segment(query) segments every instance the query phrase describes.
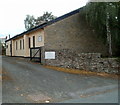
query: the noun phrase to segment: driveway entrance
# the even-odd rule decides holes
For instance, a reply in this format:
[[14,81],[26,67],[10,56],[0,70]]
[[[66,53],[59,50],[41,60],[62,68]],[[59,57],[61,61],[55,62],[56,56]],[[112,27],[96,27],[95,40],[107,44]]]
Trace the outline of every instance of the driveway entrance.
[[49,102],[57,102],[61,103],[62,102],[89,103],[118,103],[118,80],[116,79],[102,77],[81,75],[69,74],[63,72],[57,71],[43,67],[42,65],[33,63],[23,58],[5,57],[3,57],[2,70],[3,68],[3,82],[2,89],[3,95],[2,100],[3,98],[3,103],[39,103],[44,102],[42,103]]

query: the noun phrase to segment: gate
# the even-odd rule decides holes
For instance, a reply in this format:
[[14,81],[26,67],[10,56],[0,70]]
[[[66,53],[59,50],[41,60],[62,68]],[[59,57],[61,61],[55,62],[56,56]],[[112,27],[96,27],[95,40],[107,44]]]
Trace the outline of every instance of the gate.
[[39,61],[41,64],[41,47],[33,47],[35,48],[30,48],[30,60]]

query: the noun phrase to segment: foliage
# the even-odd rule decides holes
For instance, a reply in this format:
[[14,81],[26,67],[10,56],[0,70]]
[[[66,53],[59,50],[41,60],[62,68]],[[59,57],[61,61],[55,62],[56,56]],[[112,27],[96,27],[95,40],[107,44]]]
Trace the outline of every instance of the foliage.
[[28,30],[34,27],[35,25],[35,20],[34,16],[27,15],[25,21],[24,19],[25,29]]
[[5,48],[1,42],[0,40],[0,55],[5,55]]
[[104,40],[107,43],[110,56],[112,55],[112,50],[115,49],[117,55],[119,55],[120,53],[120,2],[89,2],[85,7],[83,11],[83,12],[88,24],[95,29]]
[[37,26],[43,23],[47,22],[56,18],[53,14],[52,16],[52,12],[48,13],[50,12],[44,12],[44,14],[43,15],[36,18],[34,16],[28,15],[27,15],[25,20],[24,21],[26,31],[27,30],[28,30]]
[[56,18],[53,14],[52,16],[52,12],[48,13],[50,12],[44,12],[43,16],[41,16],[36,19],[35,20],[35,24],[36,26],[41,24],[42,23],[47,22]]

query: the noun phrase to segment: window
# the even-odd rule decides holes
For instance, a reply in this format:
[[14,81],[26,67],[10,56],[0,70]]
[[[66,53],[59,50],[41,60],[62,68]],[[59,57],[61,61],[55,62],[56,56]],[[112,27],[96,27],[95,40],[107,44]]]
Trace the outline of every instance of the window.
[[17,40],[16,42],[16,51],[17,49]]
[[29,36],[29,49],[31,47],[31,43],[30,38]]
[[10,51],[12,55],[12,44],[10,44]]
[[23,50],[24,48],[24,38],[23,40]]
[[20,41],[20,50],[22,46],[21,40]]
[[43,41],[42,40],[42,36],[39,36],[38,39],[39,42]]
[[35,47],[35,36],[33,36],[33,47]]

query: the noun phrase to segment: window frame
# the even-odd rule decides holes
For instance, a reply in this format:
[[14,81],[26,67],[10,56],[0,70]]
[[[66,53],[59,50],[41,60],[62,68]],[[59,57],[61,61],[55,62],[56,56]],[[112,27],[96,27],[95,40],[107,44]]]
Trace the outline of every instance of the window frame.
[[42,42],[42,35],[41,35],[39,36],[38,37],[38,42]]

